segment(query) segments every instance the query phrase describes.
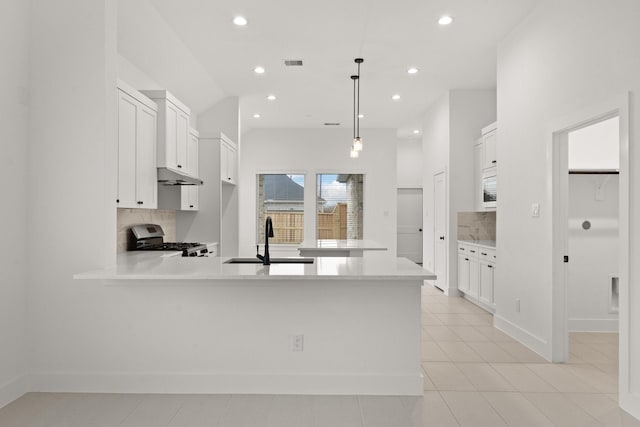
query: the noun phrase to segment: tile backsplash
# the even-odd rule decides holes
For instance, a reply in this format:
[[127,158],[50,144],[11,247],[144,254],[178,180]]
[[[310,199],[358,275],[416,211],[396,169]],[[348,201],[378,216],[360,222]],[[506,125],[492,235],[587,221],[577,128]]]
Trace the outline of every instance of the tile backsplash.
[[457,239],[462,240],[496,240],[496,211],[490,211],[488,212],[458,212],[457,217]]
[[176,241],[176,212],[172,210],[140,209],[131,209],[119,208],[117,211],[117,253],[127,251],[127,241],[129,230],[132,225],[145,224],[159,224],[165,232],[164,241]]

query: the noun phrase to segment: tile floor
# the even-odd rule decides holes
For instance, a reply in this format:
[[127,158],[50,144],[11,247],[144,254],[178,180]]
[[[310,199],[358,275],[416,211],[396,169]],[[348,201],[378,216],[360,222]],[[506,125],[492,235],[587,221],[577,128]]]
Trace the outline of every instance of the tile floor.
[[423,361],[425,393],[423,397],[235,395],[146,395],[29,393],[0,410],[0,427],[231,427],[296,426],[330,427],[509,426],[609,426],[640,427],[640,423],[617,407],[617,334],[576,333],[571,335],[569,364],[552,365],[492,326],[492,316],[462,298],[449,298],[427,285],[423,289]]

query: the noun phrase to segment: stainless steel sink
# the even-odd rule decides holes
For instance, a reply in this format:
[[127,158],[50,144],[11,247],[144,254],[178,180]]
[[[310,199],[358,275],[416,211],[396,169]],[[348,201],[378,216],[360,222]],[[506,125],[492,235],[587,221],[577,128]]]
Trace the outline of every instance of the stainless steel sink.
[[[314,263],[314,258],[302,258],[293,257],[289,258],[271,258],[270,261],[271,264],[310,264]],[[231,258],[223,263],[227,264],[262,264],[263,262],[256,258]]]

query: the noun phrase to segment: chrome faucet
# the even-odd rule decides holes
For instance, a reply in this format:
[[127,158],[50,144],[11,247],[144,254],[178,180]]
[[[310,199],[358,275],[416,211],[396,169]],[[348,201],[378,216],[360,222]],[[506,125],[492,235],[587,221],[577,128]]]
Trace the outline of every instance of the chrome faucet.
[[265,224],[265,236],[264,251],[264,255],[260,255],[258,252],[258,244],[257,247],[257,258],[263,261],[263,265],[270,265],[269,244],[269,238],[274,236],[272,221],[271,217],[267,216]]

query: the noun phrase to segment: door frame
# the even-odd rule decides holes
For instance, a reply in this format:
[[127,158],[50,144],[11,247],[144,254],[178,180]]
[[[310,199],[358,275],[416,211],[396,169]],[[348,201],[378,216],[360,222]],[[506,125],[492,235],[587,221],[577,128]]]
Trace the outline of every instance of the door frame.
[[547,148],[552,158],[550,174],[552,193],[552,249],[549,261],[552,273],[552,313],[551,354],[553,362],[564,362],[568,361],[567,270],[563,257],[568,254],[568,132],[617,116],[619,117],[620,181],[619,196],[619,227],[620,239],[619,290],[620,294],[619,325],[620,338],[619,351],[619,391],[622,402],[624,393],[630,393],[630,380],[629,375],[630,355],[629,351],[630,317],[629,281],[630,269],[630,244],[629,237],[630,223],[629,114],[630,96],[628,92],[610,99],[587,107],[557,120],[550,125],[547,135],[551,135]]
[[[398,207],[399,195],[402,190],[419,190],[420,194],[421,201],[420,206],[421,212],[420,217],[421,229],[420,227],[421,237],[420,245],[421,257],[421,261],[420,265],[424,265],[424,238],[425,234],[423,230],[424,230],[424,194],[423,187],[419,187],[415,186],[413,187],[404,186],[396,188],[396,207]],[[398,249],[397,244],[397,239],[399,232],[398,228],[396,226],[396,249]],[[399,218],[399,213],[397,211],[396,216],[396,225],[398,216]]]
[[[447,295],[449,295],[449,284],[448,280],[449,276],[449,256],[448,252],[449,248],[448,241],[448,226],[449,222],[448,217],[449,213],[447,185],[447,177],[446,170],[440,170],[433,174],[433,240],[433,255],[434,259],[433,261],[434,273],[436,269],[436,247],[438,238],[436,234],[436,178],[439,174],[443,176],[444,188],[444,225],[445,237],[444,241],[445,247],[444,254],[445,258],[444,273],[445,277],[438,283],[442,283],[442,291]],[[434,281],[434,286],[439,280]]]

